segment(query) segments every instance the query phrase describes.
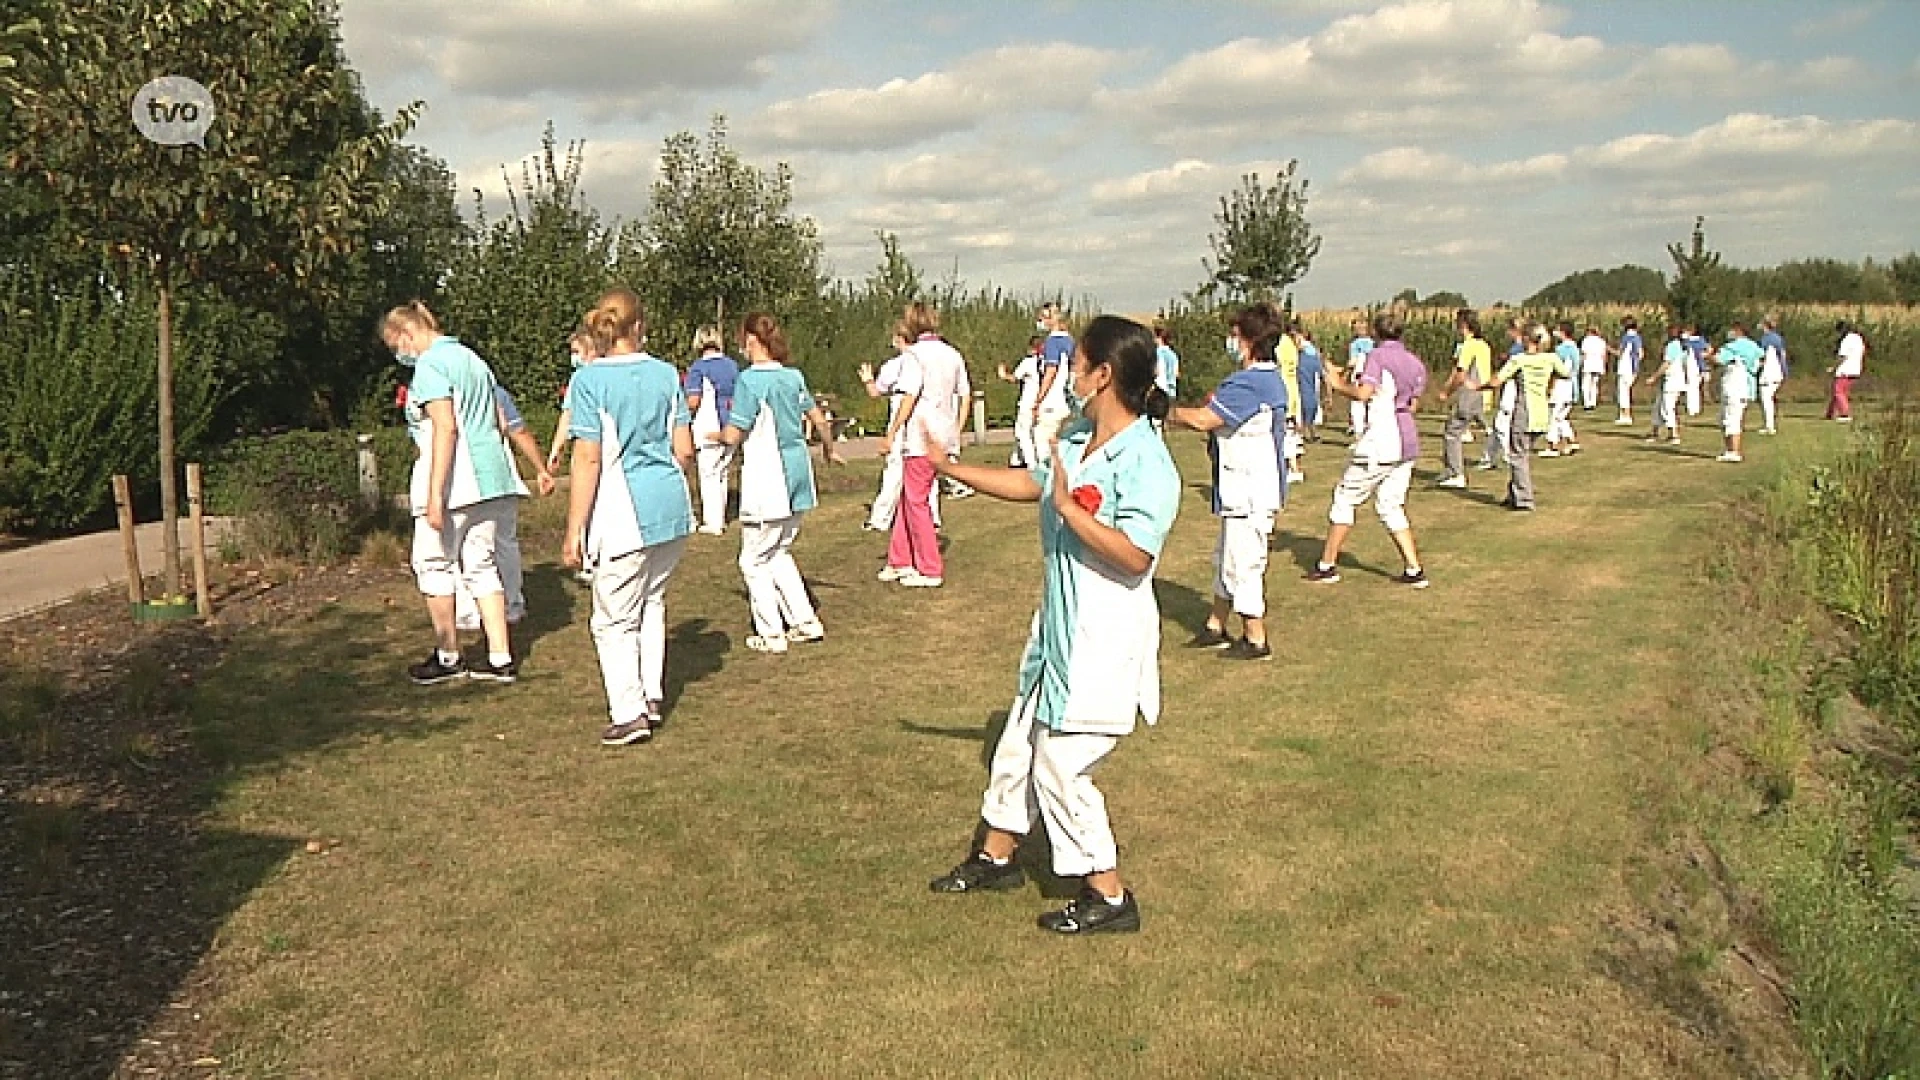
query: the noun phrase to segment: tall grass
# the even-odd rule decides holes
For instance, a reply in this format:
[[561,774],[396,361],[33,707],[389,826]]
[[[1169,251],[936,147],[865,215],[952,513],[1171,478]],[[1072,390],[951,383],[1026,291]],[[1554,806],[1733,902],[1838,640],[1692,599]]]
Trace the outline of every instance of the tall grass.
[[[1920,1076],[1920,894],[1900,868],[1901,840],[1914,826],[1913,756],[1920,743],[1915,675],[1920,669],[1920,590],[1914,578],[1920,567],[1920,477],[1913,418],[1903,402],[1875,413],[1871,430],[1823,465],[1783,469],[1773,486],[1733,516],[1747,525],[1728,530],[1718,557],[1719,576],[1729,582],[1729,616],[1765,630],[1738,635],[1750,674],[1718,697],[1736,730],[1763,813],[1732,815],[1719,829],[1728,863],[1758,898],[1762,922],[1790,974],[1793,1015],[1818,1076],[1844,1078]],[[1873,713],[1847,701],[1848,690]]]

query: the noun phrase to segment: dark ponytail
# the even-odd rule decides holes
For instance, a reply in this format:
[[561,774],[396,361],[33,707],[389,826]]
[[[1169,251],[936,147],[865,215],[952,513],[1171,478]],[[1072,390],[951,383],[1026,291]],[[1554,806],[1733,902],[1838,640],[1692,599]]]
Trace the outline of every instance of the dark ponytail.
[[1086,354],[1089,370],[1105,366],[1111,368],[1116,396],[1128,411],[1157,420],[1164,420],[1171,407],[1171,399],[1155,383],[1158,359],[1156,338],[1146,327],[1126,318],[1101,314],[1089,324],[1080,339],[1080,348]]

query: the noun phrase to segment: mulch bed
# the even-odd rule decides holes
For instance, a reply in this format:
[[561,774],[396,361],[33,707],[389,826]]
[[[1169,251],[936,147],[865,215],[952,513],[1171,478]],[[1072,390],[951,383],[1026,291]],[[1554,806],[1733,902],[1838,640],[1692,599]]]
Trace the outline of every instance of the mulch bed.
[[[206,823],[218,768],[196,749],[183,710],[188,688],[221,661],[236,633],[298,620],[342,594],[401,576],[401,570],[223,568],[215,593],[217,615],[211,622],[134,625],[121,592],[107,592],[0,625],[0,835],[9,854],[0,863],[0,1079],[209,1075],[219,1064],[198,1026],[198,1006],[214,989],[200,962],[228,914],[290,854],[295,841],[222,832]],[[195,870],[211,863],[223,868],[214,883]]]

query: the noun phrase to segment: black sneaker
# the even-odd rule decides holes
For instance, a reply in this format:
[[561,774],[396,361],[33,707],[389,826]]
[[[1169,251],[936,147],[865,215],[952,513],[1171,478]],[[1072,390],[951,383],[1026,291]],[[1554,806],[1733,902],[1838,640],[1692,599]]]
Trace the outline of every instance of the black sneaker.
[[1131,890],[1125,891],[1121,905],[1110,904],[1096,889],[1085,887],[1077,898],[1058,911],[1044,914],[1038,918],[1040,928],[1061,934],[1081,934],[1105,932],[1136,932],[1142,927],[1139,909]]
[[495,666],[485,657],[467,666],[468,677],[476,681],[510,684],[517,680],[517,662],[510,660],[505,665]]
[[1306,581],[1319,584],[1330,584],[1337,583],[1342,579],[1336,567],[1321,567],[1316,565],[1316,567],[1303,576]]
[[1229,659],[1242,660],[1268,660],[1272,655],[1270,644],[1264,642],[1256,645],[1246,638],[1242,638],[1233,642],[1221,655]]
[[623,746],[647,742],[652,738],[653,729],[647,716],[628,723],[610,725],[602,732],[601,744],[608,746]]
[[416,685],[434,685],[467,677],[469,671],[463,661],[457,658],[451,666],[441,662],[437,649],[427,657],[424,662],[408,667],[408,675]]
[[1430,581],[1422,570],[1403,570],[1402,574],[1393,579],[1398,583],[1416,589],[1427,589],[1430,585]]
[[983,852],[976,852],[945,875],[930,882],[930,890],[937,893],[955,894],[979,891],[1005,891],[1019,888],[1025,884],[1025,872],[1011,859],[1004,864],[996,864]]
[[1234,640],[1223,628],[1205,627],[1186,643],[1186,647],[1197,649],[1219,649],[1229,647]]

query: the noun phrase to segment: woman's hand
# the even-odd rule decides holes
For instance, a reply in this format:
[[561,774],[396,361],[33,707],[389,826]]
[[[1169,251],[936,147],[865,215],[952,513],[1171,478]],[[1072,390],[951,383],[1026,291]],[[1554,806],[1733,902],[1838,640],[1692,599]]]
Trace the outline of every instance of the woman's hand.
[[870,363],[862,363],[858,369],[858,375],[863,383],[872,383],[875,378],[875,372]]
[[537,490],[542,497],[547,497],[552,495],[556,489],[556,481],[550,469],[544,469],[539,472],[536,482]]
[[578,570],[583,568],[582,538],[578,532],[569,530],[563,542],[562,563],[567,569]]

